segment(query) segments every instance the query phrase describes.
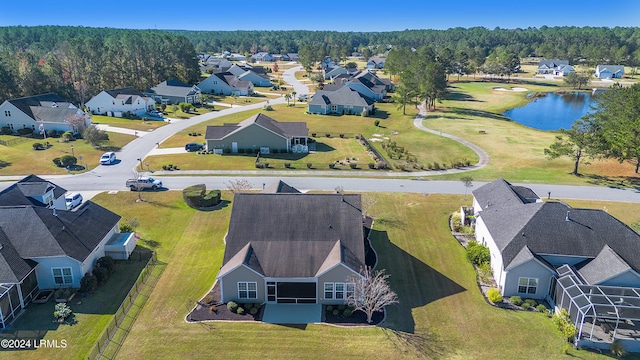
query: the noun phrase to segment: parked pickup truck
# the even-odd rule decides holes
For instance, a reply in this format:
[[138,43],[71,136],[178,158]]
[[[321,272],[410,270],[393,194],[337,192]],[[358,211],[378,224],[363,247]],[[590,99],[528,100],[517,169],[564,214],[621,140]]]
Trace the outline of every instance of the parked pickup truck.
[[153,179],[152,177],[140,177],[137,179],[128,179],[126,182],[126,186],[130,188],[131,191],[135,191],[147,189],[156,190],[162,187],[162,181]]

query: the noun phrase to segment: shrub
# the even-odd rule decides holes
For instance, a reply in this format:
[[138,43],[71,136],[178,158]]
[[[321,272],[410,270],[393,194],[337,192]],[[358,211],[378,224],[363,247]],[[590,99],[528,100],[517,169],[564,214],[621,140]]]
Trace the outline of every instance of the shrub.
[[518,306],[522,305],[523,301],[520,296],[511,296],[509,299],[510,302],[514,305]]
[[340,139],[341,138],[344,138],[344,134],[339,134]]
[[36,150],[41,150],[45,149],[44,145],[42,143],[36,142],[32,144],[33,149]]
[[203,298],[202,302],[206,304],[210,304],[214,302],[215,301],[215,297],[211,294],[208,294]]
[[377,119],[375,120],[374,121],[374,125],[375,127],[379,127],[380,122],[381,121]]
[[490,261],[490,252],[488,247],[481,245],[474,241],[470,241],[467,247],[467,257],[474,265],[479,266],[484,263]]
[[238,313],[236,314],[243,315],[245,313],[245,309],[242,307],[238,307],[236,311]]
[[335,163],[329,163],[328,165],[330,169],[335,169]]
[[65,155],[60,158],[60,161],[63,167],[71,166],[75,166],[77,163],[77,158],[71,155]]
[[497,303],[502,301],[503,298],[500,292],[497,288],[489,288],[487,292],[487,296],[490,302],[491,301],[493,303]]
[[256,315],[259,310],[258,308],[254,307],[252,307],[249,311],[250,314],[252,315]]
[[487,283],[491,283],[492,271],[490,263],[486,262],[485,262],[478,267],[478,274],[482,282]]
[[107,269],[103,267],[96,266],[93,270],[93,273],[97,279],[99,283],[104,283],[108,280],[109,276],[109,273]]
[[279,150],[277,149],[273,149],[270,151],[274,154],[278,154],[279,152]]
[[352,169],[356,169],[357,167],[357,163],[352,163],[354,162],[350,163],[349,164],[350,168]]
[[331,135],[330,133],[326,133],[325,135],[328,139],[329,137],[330,139]]
[[83,293],[88,293],[92,291],[97,287],[97,283],[98,283],[97,279],[94,275],[88,274],[86,274],[80,281],[80,291]]
[[259,303],[256,303],[255,302],[254,307],[259,310],[262,306],[263,305]]
[[313,163],[309,162],[307,163],[306,164],[307,168],[310,169],[312,168],[312,164]]
[[547,309],[545,305],[541,304],[540,304],[536,306],[536,310],[543,313],[547,311]]
[[284,165],[285,168],[291,168],[291,163],[289,162],[285,162]]
[[217,205],[220,201],[221,197],[221,193],[220,190],[211,190],[203,197],[201,202],[201,206],[205,207],[209,207]]
[[352,309],[348,308],[343,311],[343,316],[346,317],[350,317],[352,315],[353,311]]
[[375,164],[373,163],[368,163],[368,167],[369,169],[373,169],[375,168]]
[[568,311],[565,309],[561,309],[559,313],[554,314],[552,319],[554,323],[563,335],[567,341],[571,341],[577,333],[577,329],[576,328],[571,321]]
[[273,107],[271,105],[267,105],[262,108],[266,111],[273,111]]
[[75,139],[72,132],[70,131],[66,131],[68,132],[64,132],[62,136],[63,140],[66,141],[66,142],[75,140]]
[[[451,220],[452,226],[452,230],[455,232],[460,232],[462,228],[461,215],[457,212],[456,212],[452,214]],[[472,244],[477,244],[477,242],[473,240],[468,243],[468,248],[472,246]]]
[[54,291],[54,298],[57,299],[68,299],[71,295],[73,291],[71,288],[60,288]]
[[58,157],[52,160],[54,164],[58,167],[62,167],[62,163],[60,158]]
[[13,133],[10,127],[5,126],[1,128],[0,129],[0,133],[3,135],[11,135]]
[[121,225],[120,223],[119,229],[121,233],[129,233],[134,231],[133,227],[130,224],[126,223],[122,223]]
[[[238,153],[240,154],[244,154],[246,152],[245,149],[240,148],[239,150],[238,148]],[[249,154],[251,151],[252,150],[249,150]]]
[[71,315],[72,311],[70,307],[65,303],[59,303],[55,305],[54,312],[53,314],[55,318],[60,318],[64,319]]
[[378,160],[376,163],[377,170],[378,169],[385,169],[387,168],[387,164],[386,162],[382,160]]
[[332,314],[336,316],[340,314],[340,311],[338,309],[334,309],[332,313]]
[[338,305],[337,308],[338,310],[343,311],[347,308],[345,304],[340,304],[342,305]]
[[315,133],[311,133],[312,137],[316,137],[317,134]]
[[523,303],[523,307],[526,309],[530,308],[534,308],[537,306],[537,302],[533,299],[525,299]]
[[231,301],[227,303],[227,306],[228,310],[234,313],[237,311],[238,307],[239,307],[237,303],[233,301]]
[[333,311],[333,307],[332,305],[328,305],[326,308],[327,313],[328,312],[332,312]]
[[104,268],[108,271],[109,275],[113,274],[115,270],[115,262],[113,258],[109,256],[106,256],[99,258],[96,263],[96,266]]
[[16,131],[18,134],[23,136],[30,135],[33,133],[33,129],[29,128],[23,128],[21,129],[16,130]]

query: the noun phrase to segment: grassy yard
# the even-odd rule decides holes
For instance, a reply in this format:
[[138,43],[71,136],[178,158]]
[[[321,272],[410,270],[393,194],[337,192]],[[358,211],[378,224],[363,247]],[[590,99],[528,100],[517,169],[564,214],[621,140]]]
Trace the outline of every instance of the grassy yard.
[[[88,144],[82,140],[78,140],[71,142],[58,142],[61,138],[48,138],[47,140],[37,139],[31,139],[13,146],[6,146],[0,145],[0,176],[13,175],[42,174],[63,174],[67,173],[67,169],[57,167],[52,161],[54,158],[74,154],[78,160],[78,165],[83,165],[88,164],[88,168],[91,169],[98,165],[100,156],[105,152],[104,148],[114,149],[113,151],[122,147],[135,138],[133,135],[129,135],[109,132],[109,141],[103,144],[103,149],[95,148]],[[48,140],[53,146],[45,150],[33,150],[32,144],[37,142],[42,143]],[[5,140],[15,139],[15,136],[0,135],[0,139]],[[73,151],[70,149],[73,144]],[[78,159],[82,155],[82,160]]]
[[164,111],[164,117],[184,119],[190,118],[194,116],[204,114],[215,110],[214,106],[206,105],[195,105],[188,114],[181,110],[177,104],[173,104],[171,105],[167,105]]
[[86,358],[117,310],[123,300],[135,282],[141,270],[147,262],[144,258],[141,262],[136,259],[125,262],[116,262],[116,271],[104,286],[100,287],[86,298],[82,297],[76,297],[68,304],[73,312],[72,318],[74,322],[60,324],[54,321],[53,315],[55,302],[51,300],[45,304],[31,304],[24,315],[13,324],[10,329],[0,334],[0,339],[43,339],[49,341],[57,341],[59,345],[62,340],[66,340],[67,348],[41,348],[34,350],[6,352],[2,352],[2,359],[75,359]]
[[158,120],[135,120],[105,116],[97,115],[92,115],[92,124],[101,124],[124,128],[141,131],[151,131],[155,129],[163,126],[167,124],[166,122]]
[[[183,320],[196,300],[203,296],[212,286],[224,252],[223,236],[226,232],[231,208],[229,192],[223,192],[225,203],[220,210],[200,212],[185,207],[180,192],[144,193],[145,203],[135,203],[136,194],[123,192],[117,195],[101,194],[93,200],[107,207],[120,210],[124,219],[142,213],[155,214],[147,217],[138,217],[141,223],[138,229],[144,239],[140,244],[155,248],[165,270],[123,345],[117,358],[202,358],[214,348],[216,357],[252,359],[277,358],[334,358],[337,352],[342,357],[415,358],[540,358],[551,359],[576,357],[583,359],[605,358],[595,354],[583,351],[568,350],[569,355],[562,355],[565,344],[549,319],[538,313],[505,311],[487,305],[478,290],[473,269],[466,259],[463,248],[452,238],[446,225],[448,215],[463,203],[461,196],[397,194],[378,194],[372,213],[376,220],[371,238],[380,258],[379,268],[385,268],[391,275],[391,285],[399,294],[400,304],[390,307],[387,321],[380,328],[359,328],[349,329],[318,325],[292,327],[251,323],[223,323],[189,324]],[[607,206],[611,214],[640,211],[640,204],[624,206],[608,203],[596,203],[597,207]],[[162,226],[164,219],[171,219],[171,227]]]
[[[343,141],[334,138],[340,134],[350,138],[357,134],[363,134],[366,138],[386,137],[396,142],[398,146],[404,146],[420,163],[425,165],[430,162],[450,163],[455,160],[466,158],[475,164],[477,156],[469,149],[453,141],[415,129],[412,124],[416,113],[414,109],[409,110],[406,116],[392,104],[377,104],[378,110],[374,117],[364,117],[352,115],[330,116],[304,114],[308,104],[297,102],[295,106],[277,105],[273,107],[274,111],[263,112],[278,121],[305,121],[312,137],[320,143],[326,144],[334,150],[312,154],[300,160],[300,164],[305,168],[307,162],[323,164],[319,168],[327,169],[329,162],[347,157],[365,158],[364,167],[370,160],[355,141]],[[253,157],[238,155],[213,155],[199,156],[195,154],[179,154],[174,155],[151,156],[146,159],[149,164],[161,165],[171,163],[183,169],[253,169]],[[239,122],[259,112],[259,109],[226,116],[195,125],[171,137],[162,143],[160,147],[180,147],[189,142],[203,142],[207,126]],[[276,160],[270,165],[275,168],[283,168],[283,163],[290,160]],[[372,143],[383,153],[380,143]],[[380,127],[373,126],[376,119],[380,121]],[[189,133],[198,133],[202,135],[194,137]],[[326,138],[327,133],[331,134],[332,138]],[[299,164],[293,164],[297,169]]]
[[[289,162],[291,170],[307,170],[307,163],[312,163],[312,169],[329,170],[329,164],[348,158],[358,164],[356,170],[368,169],[368,165],[372,160],[363,147],[354,137],[344,138],[335,137],[327,138],[323,136],[316,139],[316,151],[308,154],[271,154],[261,156],[261,161],[269,163],[269,168],[282,170],[286,169],[284,164]],[[145,161],[153,169],[160,169],[164,165],[172,164],[177,166],[182,170],[212,169],[221,170],[255,170],[256,154],[217,155],[213,154],[202,155],[195,153],[177,154],[147,157]],[[343,161],[343,165],[336,166],[336,171],[340,169],[351,170],[347,162]]]

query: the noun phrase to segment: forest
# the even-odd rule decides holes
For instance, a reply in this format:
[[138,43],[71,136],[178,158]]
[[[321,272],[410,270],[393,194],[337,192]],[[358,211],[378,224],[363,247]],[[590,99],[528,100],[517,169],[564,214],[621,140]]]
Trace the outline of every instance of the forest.
[[91,97],[104,89],[132,86],[142,91],[164,80],[175,78],[187,83],[198,83],[200,76],[196,54],[227,51],[248,54],[264,51],[275,53],[299,52],[305,61],[305,67],[327,56],[339,61],[356,52],[367,58],[394,48],[431,48],[448,74],[460,73],[446,57],[465,59],[470,64],[466,72],[485,71],[508,74],[518,66],[500,64],[499,58],[509,59],[536,56],[569,60],[570,64],[582,63],[593,68],[598,63],[623,64],[634,68],[640,65],[640,28],[618,27],[549,27],[518,29],[454,28],[446,30],[410,30],[387,32],[285,31],[197,31],[175,30],[137,30],[59,26],[39,26],[33,27],[14,26],[0,28],[0,100],[49,92],[54,92],[81,105]]

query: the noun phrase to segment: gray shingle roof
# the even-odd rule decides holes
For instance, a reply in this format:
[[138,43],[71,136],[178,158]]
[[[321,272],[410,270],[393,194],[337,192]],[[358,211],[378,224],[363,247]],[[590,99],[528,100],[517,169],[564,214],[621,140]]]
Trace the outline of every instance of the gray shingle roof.
[[182,82],[176,79],[169,80],[164,81],[148,90],[147,89],[147,93],[155,94],[160,96],[183,97],[194,95],[198,92],[194,89],[194,85],[189,85]]
[[537,201],[540,198],[530,189],[518,186],[514,186],[502,178],[496,180],[472,191],[473,196],[478,202],[483,210],[490,206],[495,206],[499,208],[511,205],[518,204],[528,203]]
[[55,216],[51,209],[29,206],[0,207],[0,226],[22,259],[67,255],[79,261],[84,261],[106,235],[120,221],[120,216],[90,201],[86,201],[75,211],[56,211]]
[[580,275],[586,280],[588,284],[596,285],[613,277],[631,270],[631,267],[612,249],[606,244],[594,259],[578,270]]
[[[336,242],[340,242],[340,259],[346,265],[358,273],[364,264],[364,239],[360,195],[356,194],[343,195],[339,194],[287,194],[235,193],[233,206],[228,234],[227,234],[223,268],[228,269],[227,263],[237,262],[239,258],[243,258],[246,264],[251,252],[245,248],[249,242],[255,255],[252,268],[256,268],[255,264],[259,264],[262,274],[268,277],[315,277],[329,257],[336,257]],[[243,251],[245,255],[237,256]]]
[[8,100],[7,101],[15,106],[29,117],[35,121],[60,122],[64,122],[71,116],[75,114],[78,110],[74,105],[57,95],[52,93],[44,94]]
[[540,60],[538,68],[546,66],[551,69],[559,67],[562,65],[568,65],[570,61],[566,60],[553,59],[550,59],[546,60]]
[[137,90],[132,87],[128,87],[124,88],[115,89],[107,90],[103,90],[113,98],[115,98],[120,95],[133,95],[141,97],[145,97],[143,93]]
[[35,175],[29,175],[2,191],[0,191],[0,206],[30,205],[39,206],[46,206],[49,204],[44,204],[39,201],[34,199],[35,196],[41,196],[52,189],[53,189],[53,194],[56,199],[65,194],[67,190],[43,179]]
[[299,190],[291,186],[280,180],[278,181],[273,183],[265,187],[262,191],[264,193],[301,193]]
[[0,230],[0,284],[5,283],[18,283],[38,264],[32,261],[22,259],[7,237],[1,227]]
[[253,124],[256,124],[269,130],[287,139],[294,137],[304,137],[308,136],[308,130],[305,122],[279,122],[261,113],[257,114],[244,120],[239,124],[227,124],[220,126],[207,126],[205,135],[205,139],[210,140],[220,140]]
[[327,105],[331,104],[335,105],[352,106],[370,106],[375,102],[371,99],[361,95],[360,93],[345,86],[341,86],[338,90],[330,91],[321,90],[316,92],[309,104],[312,105]]

